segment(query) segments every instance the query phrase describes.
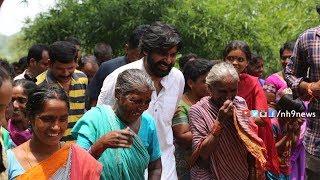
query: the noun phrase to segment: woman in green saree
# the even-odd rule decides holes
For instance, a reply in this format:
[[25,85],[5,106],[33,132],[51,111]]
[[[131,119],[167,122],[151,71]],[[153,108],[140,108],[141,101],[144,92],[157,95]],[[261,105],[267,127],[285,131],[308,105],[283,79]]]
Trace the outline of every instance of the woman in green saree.
[[156,127],[153,117],[145,111],[148,108],[154,88],[152,81],[146,73],[137,69],[129,69],[118,75],[115,91],[116,102],[113,107],[104,105],[95,107],[88,111],[75,125],[72,131],[73,136],[77,139],[77,144],[90,152],[92,156],[99,160],[103,165],[103,171],[101,179],[144,179],[144,172],[148,168],[148,179],[160,179],[161,173],[161,156]]

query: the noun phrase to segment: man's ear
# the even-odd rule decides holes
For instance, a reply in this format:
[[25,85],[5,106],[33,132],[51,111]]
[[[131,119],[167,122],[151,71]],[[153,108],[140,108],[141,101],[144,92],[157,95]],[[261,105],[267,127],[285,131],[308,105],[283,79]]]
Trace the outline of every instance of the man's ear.
[[33,58],[31,58],[29,62],[29,66],[34,67],[36,64],[37,63],[35,59]]
[[144,57],[147,56],[148,53],[145,51],[140,52],[142,53]]

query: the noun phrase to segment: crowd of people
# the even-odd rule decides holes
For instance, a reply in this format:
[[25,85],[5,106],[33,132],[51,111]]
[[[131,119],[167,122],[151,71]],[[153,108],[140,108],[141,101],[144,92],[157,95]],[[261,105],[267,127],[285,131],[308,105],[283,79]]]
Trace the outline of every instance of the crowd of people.
[[[156,22],[149,25],[140,25],[130,35],[124,46],[124,56],[113,58],[111,45],[104,43],[96,43],[92,54],[82,54],[80,41],[73,37],[47,45],[37,44],[30,47],[27,56],[20,59],[18,63],[10,64],[4,60],[0,60],[0,137],[1,149],[0,164],[1,178],[8,179],[113,179],[179,179],[184,180],[193,179],[244,180],[248,179],[293,180],[316,179],[320,177],[320,115],[320,90],[319,27],[307,30],[294,42],[285,42],[279,51],[282,70],[263,79],[263,57],[253,52],[245,41],[235,40],[226,45],[220,60],[202,58],[193,53],[186,54],[176,60],[177,56],[182,48],[182,38],[177,29],[170,25],[160,22]],[[300,116],[305,113],[312,116]]]

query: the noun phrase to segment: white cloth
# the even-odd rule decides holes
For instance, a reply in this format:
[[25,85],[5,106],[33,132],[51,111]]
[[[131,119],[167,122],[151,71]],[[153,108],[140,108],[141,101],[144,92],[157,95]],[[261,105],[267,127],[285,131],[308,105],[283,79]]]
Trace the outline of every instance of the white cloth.
[[18,75],[14,78],[14,80],[25,79],[25,76],[24,76],[27,70],[24,71],[24,72]]
[[[184,78],[182,72],[175,68],[173,68],[168,75],[162,78],[160,82],[163,87],[157,96],[156,90],[152,92],[151,101],[147,110],[154,118],[156,121],[160,146],[162,153],[161,157],[162,165],[162,174],[161,179],[166,180],[173,180],[177,179],[176,167],[175,163],[173,139],[172,124],[172,119],[177,106],[179,101],[182,96],[184,88]],[[143,64],[143,59],[130,63],[117,69],[106,77],[103,83],[100,95],[99,95],[97,104],[100,105],[101,104],[114,105],[115,99],[114,93],[116,80],[118,75],[125,70],[130,69],[138,69],[146,71]]]

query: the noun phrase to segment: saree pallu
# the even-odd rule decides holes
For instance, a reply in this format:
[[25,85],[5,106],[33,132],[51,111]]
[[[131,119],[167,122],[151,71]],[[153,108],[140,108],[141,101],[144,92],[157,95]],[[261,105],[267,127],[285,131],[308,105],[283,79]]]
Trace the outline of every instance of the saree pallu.
[[[257,77],[254,77],[244,73],[239,75],[240,80],[238,84],[238,93],[237,95],[245,99],[249,110],[261,110],[268,111],[268,106],[266,97],[262,88],[259,84]],[[266,167],[268,171],[270,171],[275,174],[279,174],[280,172],[279,165],[279,161],[277,151],[275,147],[275,142],[273,136],[272,128],[270,119],[267,117],[261,119],[266,123],[262,128],[262,126],[258,127],[258,135],[263,141],[265,145],[267,152],[267,163]]]
[[[137,134],[134,134],[132,147],[128,148],[116,148],[112,149],[110,148],[106,150],[100,158],[99,161],[104,162],[104,172],[101,179],[117,179],[126,180],[130,179],[139,180],[139,179],[144,180],[144,173],[147,168],[149,163],[150,157],[147,150],[144,146],[141,140]],[[115,115],[111,108],[105,107],[108,118],[108,123],[106,123],[107,128],[108,132],[123,129],[127,126],[119,120]]]
[[59,150],[52,155],[47,159],[41,162],[37,165],[29,169],[24,173],[16,178],[18,180],[48,180],[46,179],[57,180],[67,179],[76,180],[99,180],[102,168],[102,165],[98,162],[89,154],[84,150],[76,146],[77,145],[66,144]]
[[238,134],[240,138],[246,147],[247,149],[256,160],[256,163],[255,163],[258,173],[259,174],[263,173],[266,169],[267,162],[266,159],[267,151],[266,153],[265,145],[262,139],[258,137],[258,130],[257,125],[253,122],[251,118],[246,117],[243,113],[247,108],[244,101],[238,100],[240,99],[235,98],[234,103],[234,124]]

